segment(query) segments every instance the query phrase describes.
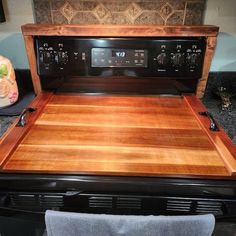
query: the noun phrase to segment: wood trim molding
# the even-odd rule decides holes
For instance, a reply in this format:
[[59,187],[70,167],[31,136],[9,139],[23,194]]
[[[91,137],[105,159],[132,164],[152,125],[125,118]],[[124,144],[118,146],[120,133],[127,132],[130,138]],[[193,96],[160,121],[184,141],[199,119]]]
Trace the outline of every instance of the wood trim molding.
[[216,37],[207,37],[207,42],[205,55],[204,60],[203,70],[201,79],[199,81],[197,86],[196,95],[198,98],[202,98],[204,94],[206,87],[206,86],[208,79],[210,68],[216,45],[217,39]]
[[108,36],[112,37],[119,36],[117,37],[124,36],[137,37],[135,36],[144,37],[167,36],[213,36],[211,37],[217,36],[219,28],[215,26],[210,26],[206,25],[202,26],[187,26],[183,25],[179,26],[170,26],[148,25],[76,25],[38,24],[27,24],[22,26],[22,31],[24,35],[28,35],[55,36]]
[[193,36],[191,37],[201,36],[207,38],[207,44],[204,61],[204,66],[201,78],[200,77],[196,92],[197,97],[201,98],[204,94],[214,50],[215,49],[217,34],[218,36],[219,27],[215,26],[210,26],[206,25],[200,26],[168,26],[146,25],[66,25],[34,24],[27,24],[22,26],[22,31],[25,41],[26,48],[33,82],[35,93],[38,94],[42,91],[40,79],[37,73],[37,67],[35,55],[33,37],[36,36],[77,36],[81,37],[85,36],[90,37],[90,36],[97,37],[163,37],[176,37],[174,36],[186,37]]
[[47,103],[51,97],[53,95],[50,93],[42,93],[34,99],[30,104],[28,107],[33,107],[38,109],[34,112],[28,115],[27,116],[27,120],[28,124],[27,125],[23,127],[19,127],[15,126],[18,120],[14,123],[10,129],[10,132],[5,135],[1,141],[0,163],[1,168],[10,156],[15,150],[20,142],[30,129],[35,121],[41,113],[42,112],[44,107]]
[[201,125],[216,148],[222,159],[224,161],[228,171],[229,171],[230,175],[236,175],[236,147],[230,139],[226,134],[222,128],[221,127],[219,132],[213,132],[209,130],[210,124],[209,118],[208,117],[204,117],[199,115],[198,112],[202,112],[207,110],[206,108],[196,97],[192,96],[184,96],[184,98],[189,107]]
[[26,50],[27,55],[30,68],[31,78],[32,76],[32,81],[35,93],[38,95],[42,90],[41,85],[40,79],[37,73],[37,65],[35,53],[34,46],[34,41],[33,36],[28,35],[24,35],[24,38]]

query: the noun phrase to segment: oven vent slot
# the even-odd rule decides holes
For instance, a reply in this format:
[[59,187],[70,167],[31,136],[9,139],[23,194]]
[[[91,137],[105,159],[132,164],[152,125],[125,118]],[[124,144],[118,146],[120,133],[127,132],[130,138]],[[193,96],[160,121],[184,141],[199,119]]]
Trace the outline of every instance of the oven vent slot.
[[141,210],[142,208],[142,200],[139,198],[123,197],[117,197],[116,208],[119,209],[128,209]]
[[59,195],[41,194],[31,194],[25,193],[27,194],[21,193],[12,193],[10,194],[9,195],[9,203],[12,207],[19,208],[23,208],[27,209],[32,208],[45,209],[63,207],[64,205],[64,200],[63,195]]
[[64,200],[63,195],[44,195],[40,194],[39,197],[39,201],[40,205],[44,208],[50,208],[59,207],[63,207],[64,205]]
[[223,213],[222,209],[223,207],[222,202],[218,202],[210,201],[212,202],[206,201],[197,201],[196,212],[198,214],[202,214],[213,213],[215,215],[222,215]]
[[37,195],[31,194],[10,194],[9,198],[10,200],[10,205],[14,207],[28,207],[26,208],[38,206],[38,200],[36,196]]
[[100,196],[96,196],[92,197],[89,197],[89,207],[92,208],[107,208],[112,209],[113,203],[113,199],[112,197]]
[[167,203],[166,209],[167,211],[182,212],[191,212],[191,208],[192,202],[191,200],[168,200]]

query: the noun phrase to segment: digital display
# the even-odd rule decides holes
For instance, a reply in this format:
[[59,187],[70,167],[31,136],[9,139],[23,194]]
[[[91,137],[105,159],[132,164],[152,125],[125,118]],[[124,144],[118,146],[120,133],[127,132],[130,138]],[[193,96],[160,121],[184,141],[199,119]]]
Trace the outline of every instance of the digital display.
[[126,57],[126,52],[124,51],[112,50],[112,57],[118,57],[122,58]]
[[91,66],[94,67],[99,67],[103,68],[108,67],[115,67],[120,68],[124,67],[131,68],[147,68],[148,66],[148,51],[147,49],[139,48],[135,49],[123,48],[92,48],[91,51]]

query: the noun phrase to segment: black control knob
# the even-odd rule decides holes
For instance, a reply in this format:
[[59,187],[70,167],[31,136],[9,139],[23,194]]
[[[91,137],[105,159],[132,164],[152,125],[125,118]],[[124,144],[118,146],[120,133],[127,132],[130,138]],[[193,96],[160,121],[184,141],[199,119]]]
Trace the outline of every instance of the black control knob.
[[160,65],[166,65],[168,63],[168,59],[166,53],[162,53],[158,55],[156,59],[157,59],[157,63]]
[[68,61],[68,56],[66,52],[61,51],[57,52],[57,53],[55,57],[55,60],[57,64],[61,65],[65,65]]
[[45,64],[50,64],[52,60],[52,56],[51,56],[50,52],[46,51],[42,51],[41,53],[40,51],[40,61]]
[[187,57],[188,64],[191,66],[197,66],[199,62],[199,55],[195,53],[191,54],[190,53]]
[[182,54],[180,53],[175,53],[177,54],[173,54],[172,59],[171,57],[173,65],[176,66],[181,66],[184,62],[184,58]]

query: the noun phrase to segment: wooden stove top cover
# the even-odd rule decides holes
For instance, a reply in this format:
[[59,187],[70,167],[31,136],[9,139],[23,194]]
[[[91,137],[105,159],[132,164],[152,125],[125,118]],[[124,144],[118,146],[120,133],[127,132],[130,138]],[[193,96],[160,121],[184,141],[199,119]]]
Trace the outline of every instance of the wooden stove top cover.
[[221,156],[183,97],[136,96],[111,96],[53,95],[40,114],[9,159],[4,163],[3,170],[8,172],[53,173],[69,173],[101,175],[146,176],[178,175],[201,176],[226,176],[230,175]]

